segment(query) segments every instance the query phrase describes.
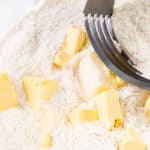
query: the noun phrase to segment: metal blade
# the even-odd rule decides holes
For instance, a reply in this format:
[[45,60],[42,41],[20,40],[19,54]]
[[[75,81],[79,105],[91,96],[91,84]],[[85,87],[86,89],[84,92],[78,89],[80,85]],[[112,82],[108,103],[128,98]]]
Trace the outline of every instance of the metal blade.
[[113,10],[113,8],[115,0],[88,0],[85,7],[84,12],[85,15],[91,14],[92,15],[96,14],[99,15],[103,14],[104,16],[106,15],[110,15],[111,17]]
[[131,71],[126,68],[121,64],[117,62],[117,60],[106,53],[105,49],[104,49],[103,45],[100,40],[96,31],[96,29],[94,25],[94,18],[93,18],[89,16],[85,18],[85,24],[88,35],[93,47],[98,55],[102,60],[108,68],[118,75],[120,77],[126,81],[132,84],[145,89],[150,90],[150,80],[147,79]]

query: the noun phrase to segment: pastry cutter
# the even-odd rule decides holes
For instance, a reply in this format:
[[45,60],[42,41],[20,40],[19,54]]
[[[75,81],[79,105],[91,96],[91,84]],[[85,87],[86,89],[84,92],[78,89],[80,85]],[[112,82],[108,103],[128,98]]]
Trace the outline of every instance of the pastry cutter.
[[121,78],[129,83],[130,83],[144,89],[149,90],[150,90],[150,80],[142,76],[142,72],[137,69],[135,64],[129,57],[125,52],[123,49],[119,50],[116,45],[115,43],[119,43],[115,35],[112,24],[111,17],[113,13],[113,9],[115,1],[116,0],[88,0],[85,7],[84,11],[85,17],[85,25],[88,36],[93,47],[97,54],[107,67],[111,70]]

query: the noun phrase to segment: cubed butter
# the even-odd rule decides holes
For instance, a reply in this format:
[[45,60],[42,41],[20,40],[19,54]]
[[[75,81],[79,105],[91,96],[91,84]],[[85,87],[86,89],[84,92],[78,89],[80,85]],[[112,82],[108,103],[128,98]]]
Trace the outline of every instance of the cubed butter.
[[150,95],[147,99],[144,107],[146,112],[146,116],[150,121]]
[[65,64],[65,63],[69,61],[72,56],[67,53],[66,51],[62,50],[58,52],[55,56],[53,62],[53,64],[56,68],[61,69]]
[[119,150],[148,150],[148,149],[140,135],[136,130],[132,129],[128,129],[126,132],[126,133],[119,145]]
[[65,40],[63,44],[64,44],[63,49],[69,54],[73,55],[80,51],[85,44],[86,42],[86,34],[81,28],[73,26],[72,26],[70,27],[69,27],[66,35]]
[[7,74],[8,73],[0,73],[0,111],[6,110],[6,109],[18,106],[19,104],[19,102],[14,88]]
[[32,108],[36,111],[39,111],[41,102],[41,100],[47,100],[51,98],[56,91],[58,87],[58,81],[54,80],[47,80],[39,77],[25,76],[23,78],[22,77],[23,85],[27,98],[28,99],[30,103]]
[[69,26],[67,33],[65,37],[65,39],[61,47],[59,52],[54,56],[53,62],[54,66],[56,66],[58,68],[62,68],[65,64],[67,62],[77,53],[80,51],[85,44],[86,42],[86,33],[81,29],[77,27],[73,26],[71,26],[70,28]]
[[100,94],[99,94],[92,99],[96,102],[96,105],[98,110],[100,122],[109,130],[111,131],[112,130],[115,128],[117,128],[121,126],[123,126],[123,116],[121,111],[121,107],[120,104],[118,91],[114,89],[109,89],[111,90],[108,90]]
[[75,126],[79,124],[79,123],[88,122],[94,121],[98,120],[98,111],[93,109],[94,110],[90,109],[80,109],[78,108],[74,110],[69,114],[69,119],[72,125]]
[[54,80],[49,80],[38,77],[26,76],[25,76],[21,79],[23,80],[23,84],[27,97],[28,100],[30,101],[38,99],[47,100],[45,99],[50,99],[53,95],[57,89],[58,87],[58,81]]

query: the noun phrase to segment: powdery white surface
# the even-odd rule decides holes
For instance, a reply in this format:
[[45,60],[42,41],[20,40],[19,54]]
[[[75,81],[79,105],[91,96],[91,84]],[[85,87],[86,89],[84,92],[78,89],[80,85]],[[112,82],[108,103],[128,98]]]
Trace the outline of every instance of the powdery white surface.
[[41,4],[42,4],[43,0],[13,0],[14,1],[8,0],[0,0],[0,23],[1,21],[0,26],[0,39],[2,39],[6,34],[7,33],[8,33],[10,29],[14,27],[25,15],[35,9],[38,9]]
[[[66,116],[70,111],[72,109],[78,105],[84,105],[85,103],[81,96],[82,91],[79,91],[79,84],[77,76],[78,72],[78,61],[82,61],[82,57],[89,55],[93,50],[90,45],[87,45],[82,52],[81,52],[72,59],[63,71],[59,72],[53,70],[50,66],[51,59],[54,52],[58,50],[63,40],[65,32],[70,24],[74,24],[81,27],[84,27],[83,15],[82,12],[85,0],[62,0],[52,1],[50,0],[45,2],[42,8],[34,12],[28,16],[13,30],[7,36],[0,44],[0,71],[4,70],[8,72],[16,88],[21,105],[21,107],[8,110],[0,113],[0,149],[5,150],[39,150],[43,149],[38,147],[40,135],[38,118],[26,103],[26,99],[22,88],[21,79],[21,75],[38,75],[50,78],[57,78],[60,82],[60,87],[54,96],[50,101],[46,102],[44,106],[48,109],[52,111],[55,119],[51,127],[51,131],[53,139],[53,146],[48,149],[55,150],[111,150],[116,150],[119,141],[122,137],[126,128],[133,126],[135,128],[140,132],[145,142],[150,150],[150,124],[145,117],[143,107],[143,101],[148,93],[133,86],[129,85],[120,90],[121,101],[125,122],[124,128],[114,130],[112,133],[104,129],[99,122],[87,123],[83,124],[77,128],[73,128],[68,121]],[[98,73],[94,76],[98,76],[102,73]],[[87,75],[89,70],[87,68]]]
[[132,60],[136,63],[138,68],[142,71],[147,78],[150,78],[150,68],[149,70],[150,62],[150,49],[149,51],[150,43],[150,25],[149,27],[150,21],[150,16],[149,18],[150,12],[150,0],[116,0],[115,4],[114,13],[112,18],[113,22],[113,25],[115,32],[120,44],[124,50],[128,53]]

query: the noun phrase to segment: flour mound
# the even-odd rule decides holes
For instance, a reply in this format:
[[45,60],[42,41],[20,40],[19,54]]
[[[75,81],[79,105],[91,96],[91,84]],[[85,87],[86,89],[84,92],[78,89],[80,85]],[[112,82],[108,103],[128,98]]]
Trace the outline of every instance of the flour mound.
[[149,70],[150,62],[150,26],[149,28],[150,20],[150,16],[149,18],[150,12],[150,1],[148,0],[116,0],[115,5],[113,16],[112,18],[113,22],[113,26],[118,40],[121,46],[128,54],[131,58],[137,65],[137,66],[143,73],[145,77],[150,78],[150,68]]

